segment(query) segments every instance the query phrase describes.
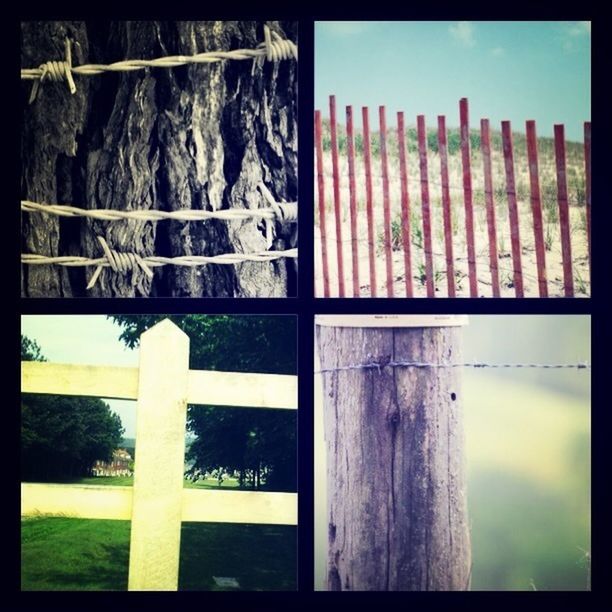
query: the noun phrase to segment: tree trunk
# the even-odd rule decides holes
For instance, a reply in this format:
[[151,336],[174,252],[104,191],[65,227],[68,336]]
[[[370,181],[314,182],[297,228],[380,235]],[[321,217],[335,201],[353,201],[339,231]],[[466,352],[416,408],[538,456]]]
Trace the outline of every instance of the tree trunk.
[[[465,490],[460,375],[459,368],[383,367],[380,372],[376,368],[323,372],[323,382],[328,475],[328,589],[390,591],[465,590],[469,588],[471,558]],[[407,361],[446,363],[460,360],[460,330],[453,328],[346,328],[317,326],[317,337],[322,369],[372,362]]]
[[[32,81],[23,81],[22,198],[36,202],[70,204],[78,207],[126,210],[156,210],[252,208],[267,207],[256,188],[262,181],[277,200],[297,201],[297,62],[290,60],[275,62],[259,58],[168,68],[155,68],[90,76],[75,75],[76,93],[71,95],[65,82],[42,81],[35,102],[28,104]],[[63,60],[65,38],[72,40],[72,65],[194,54],[207,51],[256,47],[263,39],[263,22],[211,22],[76,22],[59,21],[22,23],[22,68],[34,68],[49,60]],[[59,217],[38,213],[22,213],[22,252],[53,256],[74,255],[97,258],[103,255],[96,236],[103,236],[113,250],[147,256],[215,255],[233,252],[259,252],[268,250],[265,227],[255,221],[106,221]],[[22,265],[22,296],[33,297],[235,296],[240,297],[287,296],[295,293],[296,267],[284,258],[269,263],[247,262],[239,264],[155,268],[152,281],[139,269],[121,275],[106,267],[91,291],[84,289],[95,268],[69,268],[52,265]],[[296,41],[297,22],[267,22],[273,31]],[[282,250],[295,246],[295,237],[279,229],[271,249]]]

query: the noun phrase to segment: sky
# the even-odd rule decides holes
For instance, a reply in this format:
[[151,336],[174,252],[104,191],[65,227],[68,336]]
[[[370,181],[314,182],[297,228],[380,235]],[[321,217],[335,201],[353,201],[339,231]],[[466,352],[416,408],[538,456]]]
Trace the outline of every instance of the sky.
[[[106,365],[130,367],[138,367],[138,349],[129,349],[118,339],[122,329],[104,315],[22,315],[21,320],[21,333],[39,344],[42,354],[50,362],[86,365]],[[124,437],[135,438],[136,402],[125,400],[105,399],[113,411],[119,415],[125,428]]]
[[415,21],[411,22],[328,22],[315,23],[315,107],[322,110],[324,118],[329,116],[328,95],[336,94],[338,121],[344,124],[344,106],[351,104],[358,113],[361,106],[370,106],[371,123],[377,124],[378,105],[387,105],[387,125],[395,124],[395,113],[403,109],[408,124],[414,123],[417,114],[426,114],[428,126],[434,126],[438,114],[447,115],[447,126],[452,127],[459,124],[458,104],[461,97],[469,99],[471,127],[477,127],[481,118],[487,117],[498,130],[501,120],[511,120],[514,131],[523,131],[526,119],[536,119],[539,136],[552,136],[553,123],[565,123],[567,140],[583,141],[583,122],[591,119],[591,23],[586,21],[554,22]]

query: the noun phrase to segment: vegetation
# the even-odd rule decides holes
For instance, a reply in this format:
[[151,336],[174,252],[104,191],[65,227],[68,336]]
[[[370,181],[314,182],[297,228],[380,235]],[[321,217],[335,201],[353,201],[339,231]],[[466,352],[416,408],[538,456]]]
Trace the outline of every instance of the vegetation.
[[[93,520],[61,518],[35,518],[22,520],[21,539],[21,590],[127,590],[130,525],[127,521]],[[296,528],[287,526],[183,523],[182,529],[179,579],[179,590],[224,590],[215,584],[213,577],[236,577],[241,590],[296,590]]]
[[[114,449],[119,445],[123,431],[119,416],[112,412],[107,404],[100,399],[29,394],[22,397],[21,424],[21,479],[27,481],[55,481],[88,474],[95,460],[110,460]],[[21,359],[44,361],[41,350],[36,342],[21,336]]]
[[[207,471],[220,467],[240,472],[240,485],[247,485],[247,474],[251,475],[251,487],[280,491],[297,491],[296,432],[295,411],[251,409],[224,409],[208,406],[188,409],[188,428],[196,437],[189,447],[187,458],[194,462],[192,469]],[[297,331],[294,317],[206,315],[118,315],[111,318],[123,328],[120,338],[130,347],[135,346],[141,334],[163,318],[169,318],[191,338],[190,367],[194,369],[285,374],[295,374],[297,370]]]

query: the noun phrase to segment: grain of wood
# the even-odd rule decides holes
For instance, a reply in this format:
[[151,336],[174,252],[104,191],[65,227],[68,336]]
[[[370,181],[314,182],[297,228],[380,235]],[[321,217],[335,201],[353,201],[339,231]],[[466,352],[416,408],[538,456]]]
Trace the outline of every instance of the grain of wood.
[[[183,489],[181,521],[262,524],[297,525],[297,494],[255,491],[235,491]],[[60,516],[85,519],[130,520],[132,515],[133,488],[122,486],[45,484],[39,483],[21,483],[21,516]]]
[[[463,427],[460,370],[452,368],[435,370],[390,368],[381,370],[357,370],[332,372],[324,375],[323,382],[328,474],[328,559],[327,582],[329,590],[417,591],[436,590],[466,590],[469,586],[471,552],[467,516],[463,454]],[[365,363],[368,359],[446,362],[461,360],[459,342],[461,331],[455,328],[397,329],[316,327],[322,369],[337,367],[350,363]]]
[[135,459],[128,590],[177,590],[179,565],[187,400],[189,352],[189,337],[169,320],[165,319],[141,335],[140,344],[139,389],[136,428],[137,452]]
[[286,375],[240,373],[213,371],[189,371],[188,392],[189,403],[222,406],[229,406],[261,408],[274,408],[297,409],[297,377]]
[[55,394],[62,395],[136,400],[138,396],[138,368],[61,364],[41,362],[21,362],[21,393]]
[[[188,384],[187,399],[190,404],[225,406],[238,406],[258,408],[274,408],[297,409],[297,377],[285,375],[190,370],[188,374]],[[48,363],[42,362],[21,362],[21,392],[26,393],[57,394],[76,396],[134,400],[138,399],[139,378],[138,368],[102,366],[90,366]]]

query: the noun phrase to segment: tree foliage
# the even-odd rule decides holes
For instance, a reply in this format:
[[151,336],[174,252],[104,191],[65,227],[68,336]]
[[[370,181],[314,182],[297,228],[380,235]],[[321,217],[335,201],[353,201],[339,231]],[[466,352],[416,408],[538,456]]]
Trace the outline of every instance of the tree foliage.
[[[111,411],[108,405],[99,399],[35,394],[28,394],[22,396],[21,429],[21,480],[52,481],[87,475],[95,460],[110,460],[113,452],[121,442],[123,430],[119,416]],[[44,361],[39,344],[21,335],[21,359],[27,361]]]
[[[122,327],[120,338],[129,347],[136,346],[142,333],[164,318],[169,318],[190,337],[190,365],[191,369],[287,374],[295,374],[297,370],[297,347],[296,318],[288,316],[174,315],[112,315],[112,319]],[[297,490],[296,438],[296,416],[295,411],[251,409],[230,409],[208,406],[188,408],[188,429],[197,436],[189,450],[188,457],[195,461],[195,467],[205,471],[220,467],[240,471],[243,478],[247,470],[254,475],[253,484],[257,485],[256,474],[267,473],[265,487],[274,490]]]

